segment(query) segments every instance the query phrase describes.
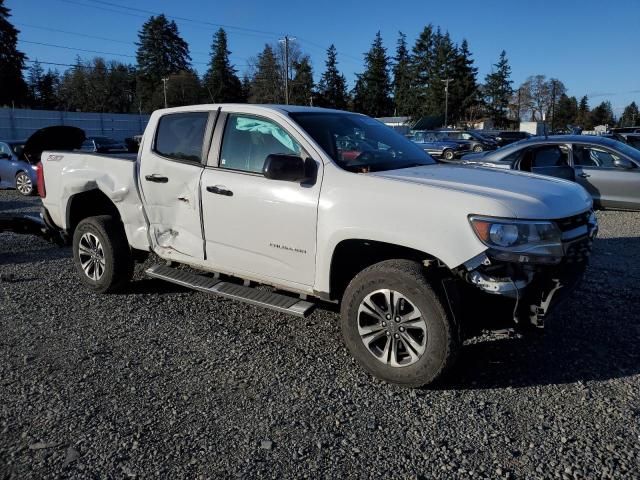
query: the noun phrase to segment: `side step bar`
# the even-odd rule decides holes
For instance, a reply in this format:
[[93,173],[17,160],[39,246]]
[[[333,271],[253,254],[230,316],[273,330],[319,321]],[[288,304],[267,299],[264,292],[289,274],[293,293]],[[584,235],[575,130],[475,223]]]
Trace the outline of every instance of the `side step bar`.
[[209,277],[188,272],[160,264],[156,264],[145,271],[147,276],[163,280],[189,288],[200,291],[228,298],[290,314],[301,317],[306,317],[314,310],[315,304],[297,298],[232,283]]

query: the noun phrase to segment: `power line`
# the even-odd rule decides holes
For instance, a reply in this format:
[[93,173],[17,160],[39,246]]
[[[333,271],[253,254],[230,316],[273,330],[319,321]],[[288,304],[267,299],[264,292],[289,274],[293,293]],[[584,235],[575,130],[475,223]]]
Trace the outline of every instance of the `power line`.
[[25,40],[21,39],[20,42],[24,43],[37,45],[57,48],[75,51],[82,52],[98,54],[119,56],[131,58],[136,58],[135,55],[124,54],[112,52],[98,51],[97,50],[83,49],[79,48],[41,42],[37,42]]

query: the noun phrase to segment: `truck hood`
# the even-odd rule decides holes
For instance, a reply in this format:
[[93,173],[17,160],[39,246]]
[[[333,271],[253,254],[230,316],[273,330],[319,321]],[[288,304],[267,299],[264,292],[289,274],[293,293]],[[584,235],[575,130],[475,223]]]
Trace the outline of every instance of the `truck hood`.
[[[530,219],[551,219],[567,217],[583,212],[592,207],[592,200],[589,194],[578,184],[560,179],[516,171],[446,164],[434,165],[371,173],[371,175],[394,181],[410,182],[428,187],[449,189],[470,195],[482,196],[500,202],[502,206],[512,211],[515,218]],[[475,213],[491,215],[491,212],[472,212]],[[471,214],[474,206],[469,204]]]

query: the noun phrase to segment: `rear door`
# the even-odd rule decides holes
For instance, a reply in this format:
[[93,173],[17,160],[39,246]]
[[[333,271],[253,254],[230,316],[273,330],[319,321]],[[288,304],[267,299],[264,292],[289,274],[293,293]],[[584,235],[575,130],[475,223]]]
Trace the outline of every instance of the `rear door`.
[[[232,109],[222,114],[217,125],[208,165],[203,175],[201,188],[207,261],[213,269],[255,279],[273,279],[283,284],[299,285],[303,291],[313,284],[315,268],[317,212],[322,172],[322,163],[313,159],[312,149],[303,136],[282,119],[275,119],[249,113],[241,113],[243,109]],[[265,178],[261,170],[268,154],[288,154],[308,158],[317,172],[313,180],[305,183],[272,180]]]
[[144,146],[139,171],[144,207],[150,227],[150,233],[156,252],[164,256],[183,256],[199,260],[204,259],[204,249],[200,215],[200,193],[199,184],[203,169],[203,160],[210,144],[210,131],[215,118],[215,113],[205,111],[168,113],[159,118],[154,139],[144,140],[152,142],[150,146]]
[[546,144],[544,145],[530,147],[526,150],[521,158],[519,168],[524,171],[575,181],[575,174],[573,169],[570,165],[569,157],[570,153],[570,149],[568,145],[560,144]]
[[596,204],[606,208],[638,208],[640,204],[640,166],[631,159],[626,159],[631,162],[632,168],[620,168],[615,165],[616,159],[623,158],[622,155],[599,145],[575,144],[573,148],[573,160],[576,173],[576,179],[593,197]]

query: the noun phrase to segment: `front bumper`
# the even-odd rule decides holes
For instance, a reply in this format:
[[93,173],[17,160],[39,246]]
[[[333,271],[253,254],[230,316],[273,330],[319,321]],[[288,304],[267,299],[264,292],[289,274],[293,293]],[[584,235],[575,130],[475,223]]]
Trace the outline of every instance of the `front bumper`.
[[542,327],[546,316],[570,294],[579,284],[588,265],[594,239],[598,230],[597,223],[591,223],[593,218],[590,211],[583,214],[556,221],[563,232],[563,256],[559,258],[538,259],[533,263],[531,257],[520,256],[520,260],[506,261],[500,258],[499,252],[488,251],[465,264],[467,271],[465,278],[468,282],[486,293],[511,298],[515,303],[513,309],[513,319],[518,325]]

